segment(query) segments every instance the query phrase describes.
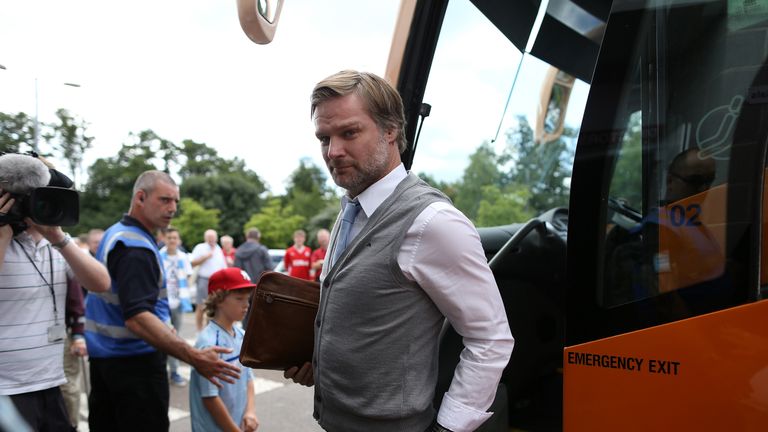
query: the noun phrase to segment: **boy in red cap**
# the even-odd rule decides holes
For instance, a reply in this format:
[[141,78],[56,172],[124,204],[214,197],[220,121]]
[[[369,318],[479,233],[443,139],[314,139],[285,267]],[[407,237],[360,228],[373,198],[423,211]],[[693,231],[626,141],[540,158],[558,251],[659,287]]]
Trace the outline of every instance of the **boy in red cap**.
[[191,374],[189,398],[191,413],[192,431],[228,431],[232,430],[255,431],[258,426],[258,420],[255,413],[254,390],[250,369],[239,363],[239,355],[245,331],[233,324],[243,319],[248,309],[248,301],[252,290],[255,286],[246,272],[236,267],[229,267],[215,272],[210,277],[208,287],[208,296],[205,302],[205,311],[210,320],[206,327],[200,332],[195,346],[199,348],[218,346],[232,348],[232,353],[222,354],[226,360],[241,368],[240,378],[233,384],[222,382],[219,388],[193,370]]

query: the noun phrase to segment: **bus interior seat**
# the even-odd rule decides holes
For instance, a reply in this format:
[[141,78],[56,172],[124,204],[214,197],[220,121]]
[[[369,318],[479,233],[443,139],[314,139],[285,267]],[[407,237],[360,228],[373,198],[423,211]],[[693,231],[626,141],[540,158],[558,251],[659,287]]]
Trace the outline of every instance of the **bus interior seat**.
[[[507,431],[508,427],[497,429],[495,425],[500,423],[531,430],[560,430],[562,426],[562,351],[564,344],[564,300],[567,220],[567,209],[557,208],[538,217],[548,225],[545,231],[532,230],[518,246],[503,256],[494,274],[507,314],[511,331],[515,339],[515,347],[510,362],[503,373],[496,400],[492,408],[496,414],[479,431]],[[435,396],[435,406],[439,407],[443,395],[448,389],[463,346],[461,336],[446,322],[440,344],[438,381]],[[500,227],[478,229],[487,256],[495,254],[523,224],[514,224]],[[498,409],[505,402],[499,398],[506,399],[506,409]],[[503,420],[508,416],[508,423]]]

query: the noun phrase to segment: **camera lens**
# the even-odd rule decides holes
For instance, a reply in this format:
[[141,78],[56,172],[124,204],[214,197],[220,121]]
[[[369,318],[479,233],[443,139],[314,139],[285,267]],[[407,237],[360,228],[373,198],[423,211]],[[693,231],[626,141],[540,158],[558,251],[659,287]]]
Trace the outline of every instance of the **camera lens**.
[[56,187],[42,187],[34,190],[30,197],[29,210],[30,216],[34,222],[42,225],[65,226],[72,226],[78,224],[79,206],[79,201],[77,192],[68,189]]
[[58,202],[47,199],[42,199],[34,201],[34,207],[32,210],[32,214],[36,215],[37,219],[43,220],[49,223],[55,223],[61,219],[63,215],[63,211]]

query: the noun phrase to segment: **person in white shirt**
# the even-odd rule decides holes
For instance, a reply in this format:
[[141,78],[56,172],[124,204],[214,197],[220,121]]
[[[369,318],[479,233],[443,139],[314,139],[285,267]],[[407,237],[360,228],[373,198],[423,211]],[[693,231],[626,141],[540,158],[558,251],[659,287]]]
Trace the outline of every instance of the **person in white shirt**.
[[[0,355],[2,362],[0,369],[0,395],[8,396],[31,429],[37,431],[59,431],[72,429],[59,386],[66,382],[63,364],[64,343],[67,336],[65,326],[65,307],[68,278],[76,277],[88,291],[103,292],[109,289],[110,279],[107,269],[87,253],[83,253],[60,227],[38,225],[25,215],[24,206],[18,202],[27,198],[34,189],[48,185],[67,188],[73,187],[71,180],[49,167],[35,155],[9,154],[1,155],[3,169],[0,169]],[[42,183],[35,184],[24,176],[39,178]]]
[[196,282],[196,323],[197,331],[200,332],[204,326],[204,321],[203,308],[204,302],[207,297],[208,281],[211,275],[216,271],[227,267],[225,257],[222,249],[218,244],[218,234],[214,229],[205,230],[204,237],[204,242],[196,245],[193,250],[191,256],[191,262],[192,266],[199,266]]
[[[507,366],[514,344],[499,291],[485,257],[478,234],[471,222],[441,193],[406,171],[399,156],[405,148],[403,105],[397,91],[383,79],[370,73],[342,71],[317,83],[311,97],[311,113],[323,157],[335,183],[346,190],[341,213],[331,233],[331,241],[321,275],[321,298],[316,324],[313,363],[284,371],[286,377],[305,385],[315,385],[315,417],[323,428],[330,430],[474,431],[493,414],[486,411],[493,401],[502,371]],[[463,338],[464,348],[451,385],[436,414],[432,404],[437,376],[438,338],[445,317]]]

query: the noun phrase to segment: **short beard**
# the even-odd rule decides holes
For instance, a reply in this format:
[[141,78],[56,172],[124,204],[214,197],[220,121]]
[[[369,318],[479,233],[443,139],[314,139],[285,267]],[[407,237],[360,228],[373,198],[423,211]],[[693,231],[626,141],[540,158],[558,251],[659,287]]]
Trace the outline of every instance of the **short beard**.
[[384,135],[380,135],[379,146],[372,157],[359,166],[358,172],[349,180],[341,184],[338,179],[334,177],[334,181],[341,187],[347,190],[353,196],[357,196],[371,185],[383,177],[386,173],[386,169],[388,165],[389,156],[387,146],[388,144]]

